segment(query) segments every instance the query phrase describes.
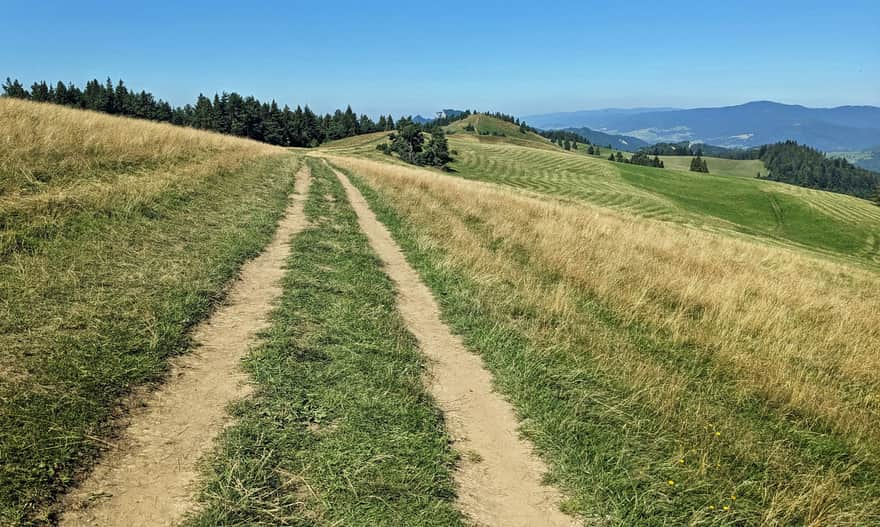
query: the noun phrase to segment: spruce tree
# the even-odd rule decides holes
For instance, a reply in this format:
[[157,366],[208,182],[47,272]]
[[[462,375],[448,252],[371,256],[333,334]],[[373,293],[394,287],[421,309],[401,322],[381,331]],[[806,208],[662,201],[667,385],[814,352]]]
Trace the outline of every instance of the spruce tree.
[[68,91],[66,87],[62,81],[58,81],[55,88],[54,92],[54,96],[53,103],[58,104],[67,105],[72,104],[68,97]]
[[8,76],[6,81],[2,87],[4,92],[4,96],[15,98],[27,99],[31,96],[24,87],[17,79],[13,81]]
[[43,81],[38,83],[34,82],[31,88],[30,92],[32,100],[39,102],[51,102],[50,95],[50,91],[47,82]]
[[699,154],[693,158],[690,164],[690,171],[696,172],[707,173],[709,172],[707,163]]

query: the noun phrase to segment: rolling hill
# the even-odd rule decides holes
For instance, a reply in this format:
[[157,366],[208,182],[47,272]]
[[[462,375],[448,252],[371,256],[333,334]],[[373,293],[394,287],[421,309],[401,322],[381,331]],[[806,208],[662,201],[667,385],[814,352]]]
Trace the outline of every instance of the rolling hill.
[[[677,170],[686,157],[670,158],[666,170],[619,163],[562,148],[503,119],[476,114],[446,127],[453,160],[449,171],[416,167],[377,150],[387,131],[348,137],[309,149],[285,149],[227,136],[32,102],[0,99],[0,123],[6,148],[0,151],[0,373],[0,525],[33,525],[96,514],[125,493],[99,469],[75,508],[58,495],[77,485],[100,455],[130,481],[128,497],[151,511],[154,503],[182,514],[181,500],[193,505],[185,525],[328,524],[458,526],[486,517],[485,524],[513,524],[529,512],[533,524],[571,525],[595,518],[612,525],[872,525],[880,522],[880,417],[876,314],[880,308],[880,208],[860,199],[753,178],[759,162],[709,158],[710,175]],[[143,394],[184,380],[229,387],[246,378],[251,394],[235,404],[198,464],[156,433],[169,409]],[[225,344],[214,318],[229,306],[254,311],[235,291],[252,291],[252,276],[261,276],[278,294],[260,293],[265,318],[228,364],[238,377],[215,381],[215,370],[171,370],[178,354],[198,360],[213,351],[191,354],[202,327]],[[156,466],[191,479],[183,492],[140,495],[142,474],[123,461],[150,451]],[[116,441],[129,421],[139,439]],[[189,421],[169,431],[199,436]],[[265,267],[241,266],[258,252]],[[142,402],[159,413],[128,412]],[[241,329],[242,317],[232,316],[228,326]]]
[[[504,136],[485,142],[473,134],[450,134],[450,147],[458,152],[450,173],[404,165],[370,147],[326,152],[327,160],[350,175],[435,294],[446,319],[473,352],[479,353],[524,422],[523,431],[550,466],[550,478],[566,493],[568,509],[616,525],[874,524],[880,520],[875,504],[880,504],[877,435],[877,332],[880,208],[857,198],[755,179],[753,161],[731,161],[711,174],[626,165]],[[482,117],[485,130],[505,126]],[[821,497],[826,506],[818,510],[806,505]]]
[[516,124],[483,114],[476,114],[454,122],[444,128],[450,136],[465,137],[477,140],[482,143],[493,144],[515,144],[553,150],[559,150],[559,148],[543,137],[531,131],[522,131]]

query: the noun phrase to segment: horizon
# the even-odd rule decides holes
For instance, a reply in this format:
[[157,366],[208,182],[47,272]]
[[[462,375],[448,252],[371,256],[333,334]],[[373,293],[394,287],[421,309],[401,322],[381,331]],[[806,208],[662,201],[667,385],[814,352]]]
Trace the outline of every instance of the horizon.
[[851,0],[828,12],[817,2],[784,2],[765,5],[752,0],[736,6],[703,6],[698,12],[682,1],[657,10],[638,0],[623,7],[560,2],[548,10],[525,3],[471,6],[454,1],[436,13],[429,5],[377,11],[352,2],[308,8],[277,2],[265,2],[256,8],[227,2],[176,4],[161,0],[142,7],[94,1],[74,6],[52,1],[39,7],[13,5],[6,8],[0,51],[5,75],[29,84],[39,80],[82,83],[93,78],[123,79],[129,87],[148,91],[178,107],[194,101],[198,94],[234,92],[289,105],[308,105],[320,114],[350,105],[357,113],[429,116],[441,108],[499,111],[519,116],[614,108],[711,108],[768,100],[811,107],[880,106],[880,51],[874,34],[880,21],[880,5]]

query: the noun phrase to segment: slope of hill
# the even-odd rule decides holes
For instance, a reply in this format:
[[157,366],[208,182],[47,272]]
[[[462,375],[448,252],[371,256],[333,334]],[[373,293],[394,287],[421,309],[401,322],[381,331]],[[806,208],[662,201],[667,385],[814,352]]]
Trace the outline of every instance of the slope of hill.
[[880,520],[880,437],[874,423],[880,418],[876,312],[880,307],[878,284],[880,209],[855,198],[748,178],[686,173],[611,163],[572,152],[531,148],[506,142],[483,143],[452,135],[449,143],[460,152],[453,175],[352,156],[331,158],[354,175],[371,204],[434,291],[446,319],[494,373],[497,387],[517,408],[525,432],[551,467],[550,478],[566,492],[568,509],[613,525],[877,524]]
[[112,413],[126,393],[162,378],[170,357],[189,349],[188,329],[211,311],[242,262],[262,250],[287,202],[292,183],[293,159],[280,149],[255,142],[173,126],[0,97],[0,277],[0,525],[15,525],[43,512],[46,501],[75,482],[78,473],[106,443]]
[[527,121],[538,126],[543,122],[551,121],[566,127],[585,126],[609,133],[631,135],[651,143],[662,142],[697,141],[728,147],[753,146],[787,140],[793,140],[827,151],[852,151],[873,147],[880,143],[880,108],[869,106],[848,106],[833,108],[808,108],[797,105],[788,105],[765,101],[759,101],[728,107],[675,110],[618,112],[572,112],[567,117],[563,114],[554,114],[546,120],[543,116],[527,116]]
[[[369,243],[382,226],[359,227],[367,212],[332,165],[344,168],[429,287],[442,312],[430,326],[449,324],[468,350],[478,353],[550,471],[548,479],[565,494],[565,510],[619,525],[876,524],[880,521],[880,419],[876,313],[880,310],[880,208],[860,199],[717,171],[709,175],[621,164],[563,149],[505,120],[476,115],[449,126],[453,173],[415,168],[376,151],[386,133],[347,138],[304,153],[186,129],[19,101],[0,101],[0,233],[0,351],[0,525],[50,518],[44,504],[73,483],[110,434],[109,418],[129,391],[162,378],[170,357],[190,349],[188,330],[211,311],[243,260],[261,249],[288,200],[294,172],[306,163],[315,181],[307,195],[296,194],[309,225],[294,240],[282,297],[263,343],[245,362],[256,393],[234,409],[234,420],[209,461],[195,525],[337,523],[460,525],[463,521],[452,483],[456,476],[448,424],[421,382],[426,366],[408,317],[395,304],[415,282],[390,281]],[[475,471],[494,463],[476,451],[462,450],[460,463]],[[467,497],[480,505],[482,487]]]
[[880,255],[872,240],[880,226],[880,208],[861,199],[751,178],[734,178],[713,174],[708,175],[611,163],[603,159],[555,150],[542,151],[503,143],[491,144],[457,141],[455,136],[450,136],[450,147],[458,151],[457,160],[451,166],[462,177],[498,182],[522,188],[585,200],[597,204],[665,220],[760,236],[849,258],[856,257],[876,262]]
[[[701,158],[707,161],[708,168],[710,173],[716,175],[734,176],[738,177],[755,178],[759,174],[766,175],[766,168],[762,160],[738,160],[705,156]],[[667,170],[690,171],[690,166],[693,156],[660,156]]]

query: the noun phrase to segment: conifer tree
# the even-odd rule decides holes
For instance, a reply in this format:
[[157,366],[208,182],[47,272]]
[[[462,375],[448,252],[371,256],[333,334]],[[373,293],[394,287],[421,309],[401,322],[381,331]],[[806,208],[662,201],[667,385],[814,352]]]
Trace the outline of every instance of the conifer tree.
[[8,76],[6,81],[2,87],[4,92],[4,95],[8,97],[26,99],[30,98],[30,94],[18,80],[12,81]]
[[45,81],[38,82],[40,83],[34,82],[30,91],[30,98],[35,101],[40,102],[51,102],[50,93],[49,87]]
[[705,173],[709,173],[707,162],[698,154],[691,160],[690,167],[690,171],[697,172]]

